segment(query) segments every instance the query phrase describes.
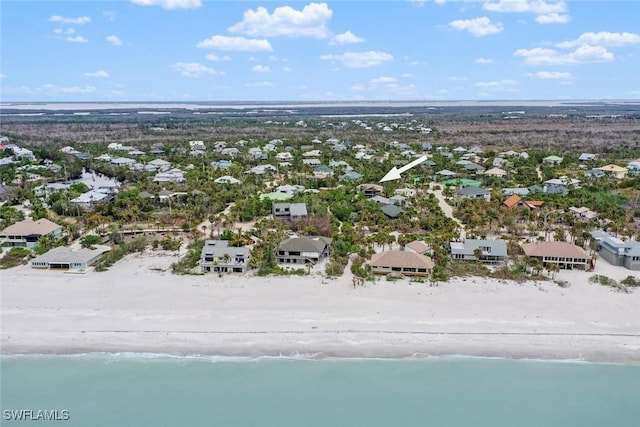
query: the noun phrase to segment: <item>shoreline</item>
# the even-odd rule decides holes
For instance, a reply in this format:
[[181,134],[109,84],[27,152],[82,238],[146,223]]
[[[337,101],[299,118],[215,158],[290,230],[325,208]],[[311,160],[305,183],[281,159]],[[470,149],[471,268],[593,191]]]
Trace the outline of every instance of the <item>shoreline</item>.
[[[75,337],[58,345],[27,343],[13,344],[3,341],[1,356],[54,356],[119,355],[124,354],[145,357],[208,358],[257,359],[261,358],[314,359],[382,359],[401,360],[458,357],[483,358],[514,360],[564,361],[623,364],[640,364],[640,355],[636,346],[627,340],[632,339],[637,343],[640,339],[639,335],[597,335],[597,339],[579,340],[585,335],[577,334],[508,334],[456,333],[452,335],[473,339],[472,343],[446,340],[450,333],[420,333],[419,337],[429,336],[429,340],[421,339],[399,344],[394,344],[384,340],[374,341],[381,334],[340,332],[325,334],[313,334],[317,341],[274,346],[273,341],[279,341],[284,334],[269,334],[255,332],[267,338],[265,342],[251,342],[252,349],[246,349],[247,342],[240,340],[214,345],[199,345],[193,341],[194,337],[182,344],[157,345],[124,343],[119,334],[111,335],[119,341],[110,343],[87,341],[80,343]],[[359,340],[357,345],[348,348],[341,341],[326,342],[337,334],[347,339]],[[513,349],[508,347],[522,344],[520,339],[526,337],[528,343],[526,348]],[[212,334],[238,337],[238,333],[198,333],[208,336]],[[561,344],[568,338],[573,339],[570,345]],[[361,340],[366,340],[371,347],[362,346]],[[132,332],[133,336],[141,337],[139,332]],[[171,333],[182,338],[185,334]],[[504,336],[517,338],[510,340]]]
[[404,357],[375,357],[353,356],[336,356],[319,353],[311,354],[302,353],[290,354],[258,355],[254,356],[207,354],[190,353],[178,354],[156,352],[135,352],[125,351],[121,352],[91,351],[87,352],[42,353],[0,352],[0,359],[41,358],[82,358],[86,359],[99,358],[118,360],[159,361],[168,360],[183,361],[198,361],[212,363],[248,363],[264,361],[351,361],[355,362],[360,361],[413,361],[448,360],[452,361],[459,360],[479,361],[484,360],[570,364],[584,364],[626,366],[640,366],[640,361],[634,360],[623,360],[617,361],[562,358],[508,357],[471,355],[463,354],[452,354],[432,355],[419,353]]
[[[146,254],[129,255],[106,273],[89,272],[81,275],[37,270],[24,266],[2,271],[0,277],[0,351],[1,355],[112,353],[167,354],[182,357],[197,355],[212,357],[274,357],[307,355],[342,358],[392,358],[460,356],[514,359],[575,360],[602,363],[640,363],[640,291],[625,294],[587,281],[592,272],[560,272],[557,278],[571,282],[570,288],[562,288],[552,282],[505,282],[479,277],[455,278],[436,287],[404,281],[388,282],[383,279],[354,289],[349,273],[338,279],[327,279],[317,275],[288,277],[216,276],[174,276],[166,270],[175,259],[174,255]],[[628,275],[628,270],[614,270],[601,260],[594,274],[606,274],[617,279]]]

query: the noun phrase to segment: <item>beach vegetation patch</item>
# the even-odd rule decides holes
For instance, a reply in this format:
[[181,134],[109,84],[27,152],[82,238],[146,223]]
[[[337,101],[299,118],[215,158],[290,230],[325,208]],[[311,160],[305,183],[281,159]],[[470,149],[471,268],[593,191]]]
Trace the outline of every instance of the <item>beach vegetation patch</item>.
[[118,261],[128,254],[139,252],[143,252],[147,245],[146,237],[141,236],[128,243],[124,242],[119,245],[113,247],[110,251],[105,254],[95,267],[95,271],[101,272],[106,270]]
[[625,284],[603,275],[595,274],[589,278],[589,282],[602,285],[611,287],[621,292],[627,293],[631,293],[632,290],[628,288]]
[[31,251],[25,248],[15,247],[10,250],[7,253],[0,261],[0,268],[4,269],[13,267],[27,263],[31,256]]
[[630,275],[620,281],[620,283],[626,285],[624,286],[633,287],[640,287],[640,278],[633,276]]
[[176,262],[171,265],[173,274],[195,274],[194,270],[198,265],[200,261],[201,257],[202,250],[205,244],[205,239],[196,239],[190,243],[187,247],[187,254],[180,260]]

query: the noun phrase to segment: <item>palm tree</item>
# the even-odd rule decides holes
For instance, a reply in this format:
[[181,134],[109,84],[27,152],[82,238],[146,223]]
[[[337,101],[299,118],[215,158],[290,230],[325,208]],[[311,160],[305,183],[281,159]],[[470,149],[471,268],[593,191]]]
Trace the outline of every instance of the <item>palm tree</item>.
[[475,257],[477,262],[480,263],[482,255],[482,249],[478,247],[473,250],[474,257]]

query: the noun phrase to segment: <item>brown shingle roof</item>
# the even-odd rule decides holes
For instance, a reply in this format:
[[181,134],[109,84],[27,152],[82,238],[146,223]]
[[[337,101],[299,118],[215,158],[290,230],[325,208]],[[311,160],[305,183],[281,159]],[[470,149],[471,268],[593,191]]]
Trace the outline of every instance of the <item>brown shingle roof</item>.
[[580,247],[570,243],[564,242],[538,242],[534,243],[522,244],[521,247],[527,256],[540,257],[547,256],[556,257],[579,258],[589,259],[589,256],[585,250]]
[[63,227],[47,219],[43,218],[35,221],[28,219],[18,222],[6,228],[0,232],[0,235],[27,236],[25,235],[45,235],[50,233],[59,228]]
[[377,253],[372,256],[371,261],[371,267],[397,267],[422,268],[431,269],[434,265],[432,261],[429,257],[417,253],[398,251],[386,251],[388,252]]

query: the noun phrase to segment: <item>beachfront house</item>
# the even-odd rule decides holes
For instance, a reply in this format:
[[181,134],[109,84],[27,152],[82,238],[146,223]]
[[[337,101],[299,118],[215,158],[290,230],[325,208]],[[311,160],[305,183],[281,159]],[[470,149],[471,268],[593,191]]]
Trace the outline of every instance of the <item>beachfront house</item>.
[[304,220],[308,218],[306,203],[272,203],[272,212],[273,218],[283,221],[291,221]]
[[44,236],[51,236],[56,239],[60,238],[63,232],[63,227],[45,218],[42,218],[35,221],[28,219],[21,221],[7,227],[0,232],[0,243],[2,247],[22,247],[32,249],[35,247],[39,239]]
[[206,240],[205,244],[201,252],[200,268],[203,273],[213,272],[224,273],[243,273],[247,271],[250,252],[247,247],[234,247],[228,246],[228,240]]
[[597,230],[591,233],[592,238],[597,242],[596,250],[600,256],[611,264],[617,266],[623,266],[629,270],[640,271],[640,241],[623,241],[616,237],[610,235],[606,232],[601,230]]
[[527,243],[520,245],[527,257],[538,259],[544,267],[550,264],[555,264],[561,269],[575,269],[588,270],[592,268],[592,264],[591,259],[584,249],[571,243],[558,241],[542,241],[544,242]]
[[370,264],[371,270],[374,274],[386,274],[395,273],[416,276],[428,276],[434,265],[430,257],[415,252],[405,251],[388,251],[377,253],[372,256]]
[[321,236],[313,237],[298,237],[287,239],[278,246],[277,251],[277,259],[279,264],[316,264],[329,256],[331,251],[331,245],[332,239]]
[[95,248],[97,249],[82,248],[77,250],[73,250],[68,247],[56,247],[30,261],[31,268],[42,269],[78,271],[78,272],[86,270],[100,260],[104,253],[109,251],[109,247]]
[[506,242],[502,240],[472,239],[467,239],[462,242],[450,242],[450,251],[452,259],[466,261],[479,261],[486,264],[499,264],[504,263],[507,259],[507,251]]

